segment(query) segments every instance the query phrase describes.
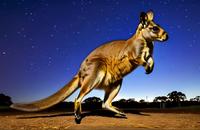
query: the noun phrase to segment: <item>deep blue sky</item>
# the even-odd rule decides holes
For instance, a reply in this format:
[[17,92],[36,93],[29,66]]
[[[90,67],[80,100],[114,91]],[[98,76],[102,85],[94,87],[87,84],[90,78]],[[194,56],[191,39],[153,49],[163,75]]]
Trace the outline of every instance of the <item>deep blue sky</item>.
[[[155,66],[153,73],[150,75],[146,75],[144,69],[141,67],[125,77],[122,88],[116,99],[123,98],[135,98],[136,100],[143,99],[151,101],[156,96],[165,95],[174,90],[181,91],[186,94],[188,99],[200,95],[200,16],[199,12],[200,0],[164,0],[160,1],[152,0],[82,0],[58,0],[60,1],[52,0],[0,0],[0,93],[4,93],[12,97],[12,101],[21,102],[31,101],[43,98],[55,92],[71,79],[77,72],[82,61],[94,48],[108,41],[122,39],[127,39],[134,34],[136,28],[139,22],[139,16],[140,12],[152,9],[155,15],[154,21],[162,26],[168,33],[170,38],[167,42],[163,43],[156,42],[154,54]],[[102,98],[104,93],[103,91],[94,91],[87,96],[98,96]],[[73,100],[78,95],[76,91],[68,100]]]

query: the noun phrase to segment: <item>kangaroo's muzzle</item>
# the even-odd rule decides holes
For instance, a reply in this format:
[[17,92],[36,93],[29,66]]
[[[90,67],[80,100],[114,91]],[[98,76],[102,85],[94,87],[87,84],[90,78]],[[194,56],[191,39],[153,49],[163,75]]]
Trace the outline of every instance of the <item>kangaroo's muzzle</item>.
[[167,41],[169,37],[167,33],[165,31],[161,38],[161,41]]

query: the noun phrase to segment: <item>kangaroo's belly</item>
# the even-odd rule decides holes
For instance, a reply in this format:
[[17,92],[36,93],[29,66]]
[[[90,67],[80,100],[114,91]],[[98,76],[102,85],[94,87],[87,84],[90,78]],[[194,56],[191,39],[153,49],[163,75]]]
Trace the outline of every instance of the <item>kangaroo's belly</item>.
[[138,67],[137,66],[136,64],[131,64],[129,60],[127,59],[129,58],[124,58],[126,59],[123,59],[119,61],[115,61],[115,62],[116,63],[111,63],[114,62],[114,60],[106,65],[106,70],[105,74],[106,73],[104,78],[102,82],[98,87],[97,85],[97,89],[110,89],[108,88],[113,86],[111,85],[118,81],[123,79],[123,77],[124,77]]

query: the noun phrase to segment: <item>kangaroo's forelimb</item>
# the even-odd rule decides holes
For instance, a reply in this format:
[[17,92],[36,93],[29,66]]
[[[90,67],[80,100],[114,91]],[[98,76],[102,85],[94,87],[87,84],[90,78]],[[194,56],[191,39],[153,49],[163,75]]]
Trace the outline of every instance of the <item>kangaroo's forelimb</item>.
[[[146,74],[150,74],[153,70],[154,66],[154,61],[152,55],[152,53],[149,47],[144,47],[143,51],[142,49],[141,60],[142,64],[144,67],[146,71]],[[148,43],[151,44],[152,46],[152,43]]]

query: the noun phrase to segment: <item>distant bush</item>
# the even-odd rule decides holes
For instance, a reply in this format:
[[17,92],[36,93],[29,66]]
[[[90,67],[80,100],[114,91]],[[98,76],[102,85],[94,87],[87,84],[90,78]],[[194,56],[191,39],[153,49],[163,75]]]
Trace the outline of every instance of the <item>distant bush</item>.
[[1,93],[0,96],[0,106],[10,106],[12,104],[11,97],[5,95]]

